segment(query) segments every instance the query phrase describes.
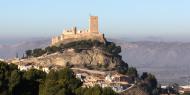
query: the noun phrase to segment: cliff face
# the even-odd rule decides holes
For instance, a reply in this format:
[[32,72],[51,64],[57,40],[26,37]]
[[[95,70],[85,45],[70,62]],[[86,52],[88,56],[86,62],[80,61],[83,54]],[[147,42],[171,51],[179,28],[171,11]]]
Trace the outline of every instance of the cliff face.
[[94,66],[97,66],[101,64],[102,66],[107,65],[110,69],[122,64],[125,64],[122,60],[120,56],[115,56],[106,52],[105,52],[100,49],[96,48],[92,48],[92,49],[83,50],[78,53],[73,49],[69,49],[65,50],[61,53],[55,53],[47,55],[46,54],[42,56],[38,57],[34,57],[20,60],[21,61],[17,63],[25,64],[30,63],[31,63],[43,66],[50,65],[54,64],[52,65],[66,66],[68,63],[74,65],[82,65],[86,64]]

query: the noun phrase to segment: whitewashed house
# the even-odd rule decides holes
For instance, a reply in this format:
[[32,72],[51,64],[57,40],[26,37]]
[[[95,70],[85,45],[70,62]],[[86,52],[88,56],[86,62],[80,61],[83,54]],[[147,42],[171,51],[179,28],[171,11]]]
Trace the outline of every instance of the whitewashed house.
[[51,72],[50,71],[49,67],[43,67],[42,70],[43,71],[47,73]]
[[18,65],[18,69],[22,71],[26,71],[34,67],[31,65]]

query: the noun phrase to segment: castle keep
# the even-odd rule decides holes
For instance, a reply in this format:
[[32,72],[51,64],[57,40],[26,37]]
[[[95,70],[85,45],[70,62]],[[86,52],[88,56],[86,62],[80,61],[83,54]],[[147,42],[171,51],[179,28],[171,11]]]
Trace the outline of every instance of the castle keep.
[[64,30],[62,34],[58,36],[52,38],[51,46],[52,45],[56,45],[61,43],[64,44],[75,41],[86,40],[97,40],[104,43],[105,41],[104,35],[103,34],[99,32],[98,27],[98,16],[90,16],[89,23],[89,29],[79,30],[78,31],[77,27],[74,27],[70,29],[66,30]]

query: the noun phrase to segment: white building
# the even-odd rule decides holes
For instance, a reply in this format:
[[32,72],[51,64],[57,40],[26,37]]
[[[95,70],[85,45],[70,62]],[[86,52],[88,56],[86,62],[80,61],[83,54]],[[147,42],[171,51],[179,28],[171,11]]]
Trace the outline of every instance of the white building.
[[47,73],[51,72],[50,71],[49,67],[43,67],[42,70],[43,71]]
[[18,69],[22,71],[26,71],[34,67],[31,65],[18,65]]
[[112,82],[112,79],[111,74],[108,74],[105,78],[106,81],[111,82]]
[[119,74],[113,74],[115,75],[108,74],[105,78],[106,81],[109,82],[123,82],[130,83],[131,81],[131,80],[128,76]]
[[84,80],[82,77],[82,74],[76,74],[76,78],[80,79],[83,83]]

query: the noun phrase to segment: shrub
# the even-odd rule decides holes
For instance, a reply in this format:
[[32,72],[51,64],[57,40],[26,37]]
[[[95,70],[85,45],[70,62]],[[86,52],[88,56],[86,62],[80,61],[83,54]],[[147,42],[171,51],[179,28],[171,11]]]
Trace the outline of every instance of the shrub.
[[121,48],[120,46],[116,46],[116,44],[112,42],[108,42],[104,43],[100,42],[97,40],[83,40],[79,41],[72,42],[65,44],[61,44],[58,46],[49,46],[44,49],[38,48],[37,48],[33,50],[26,50],[25,53],[27,57],[32,57],[30,56],[37,57],[41,56],[46,53],[49,54],[51,54],[57,52],[61,52],[61,54],[63,50],[67,49],[72,48],[74,49],[76,53],[80,53],[83,50],[90,49],[94,47],[98,47],[106,52],[107,52],[114,55],[115,56],[119,55],[120,51],[121,53]]

